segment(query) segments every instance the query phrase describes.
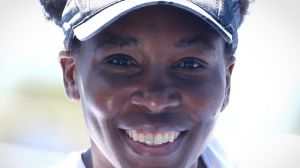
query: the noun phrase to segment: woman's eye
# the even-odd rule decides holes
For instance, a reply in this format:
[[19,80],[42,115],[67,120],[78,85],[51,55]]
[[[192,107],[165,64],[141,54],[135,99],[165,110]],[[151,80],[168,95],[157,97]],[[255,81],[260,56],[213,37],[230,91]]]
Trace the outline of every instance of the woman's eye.
[[200,64],[199,66],[199,63],[192,61],[186,61],[179,64],[180,69],[181,68],[183,68],[190,69],[199,68]]
[[112,65],[126,68],[131,67],[137,67],[137,65],[136,61],[135,61],[129,56],[121,54],[117,54],[112,56],[110,56],[112,57],[108,59],[107,63]]
[[186,59],[179,62],[179,63],[175,65],[175,68],[178,68],[190,70],[201,68],[204,68],[204,65],[202,64],[205,64],[200,62],[200,61],[193,59]]

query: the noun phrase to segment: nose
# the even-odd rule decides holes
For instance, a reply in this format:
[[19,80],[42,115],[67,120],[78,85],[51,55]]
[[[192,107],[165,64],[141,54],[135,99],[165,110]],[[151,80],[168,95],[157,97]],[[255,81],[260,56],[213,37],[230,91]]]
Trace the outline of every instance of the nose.
[[147,69],[145,71],[140,77],[138,82],[136,83],[135,88],[132,93],[130,97],[131,104],[141,107],[143,109],[147,110],[147,112],[155,113],[159,113],[165,111],[173,109],[179,106],[182,100],[180,89],[178,85],[178,81],[174,78],[173,74],[169,73],[165,67],[165,64],[161,63],[162,62],[153,63],[154,66]]
[[146,87],[143,91],[142,89],[132,94],[130,100],[132,104],[145,108],[149,111],[153,113],[158,113],[178,107],[180,105],[181,99],[180,94],[170,87],[170,86],[158,84],[156,87]]

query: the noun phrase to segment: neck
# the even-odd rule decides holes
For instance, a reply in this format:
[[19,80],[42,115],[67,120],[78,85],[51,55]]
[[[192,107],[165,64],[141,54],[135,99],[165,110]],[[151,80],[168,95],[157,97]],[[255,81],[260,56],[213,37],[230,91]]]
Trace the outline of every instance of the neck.
[[[81,157],[82,157],[83,162],[86,168],[114,168],[111,164],[105,157],[99,149],[92,143],[92,147],[84,153],[83,153]],[[193,168],[207,168],[202,158],[203,157],[199,157],[198,161],[190,167]]]
[[111,164],[97,147],[92,141],[91,146],[91,148],[86,152],[81,155],[84,164],[86,168],[114,168]]

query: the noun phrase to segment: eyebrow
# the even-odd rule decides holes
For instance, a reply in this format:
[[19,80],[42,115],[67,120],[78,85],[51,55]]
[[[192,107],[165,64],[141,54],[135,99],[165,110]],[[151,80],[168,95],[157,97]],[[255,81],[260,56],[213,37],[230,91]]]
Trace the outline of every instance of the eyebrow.
[[200,36],[190,36],[192,37],[187,37],[180,40],[175,44],[175,47],[180,48],[186,48],[194,46],[198,46],[202,48],[202,49],[209,50],[215,50],[215,47],[210,43],[212,42],[210,42],[204,38]]
[[118,48],[133,46],[137,46],[138,42],[139,41],[135,38],[127,36],[123,36],[116,34],[109,33],[104,35],[103,35],[97,43],[97,48],[112,47],[120,47]]

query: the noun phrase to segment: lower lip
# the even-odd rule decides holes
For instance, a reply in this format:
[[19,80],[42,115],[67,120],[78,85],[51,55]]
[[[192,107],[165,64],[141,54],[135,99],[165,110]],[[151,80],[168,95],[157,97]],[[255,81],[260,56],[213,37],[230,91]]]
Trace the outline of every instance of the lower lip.
[[183,132],[179,135],[177,139],[175,139],[172,143],[170,142],[156,146],[151,146],[135,141],[128,136],[125,132],[124,130],[120,130],[122,138],[129,147],[136,153],[140,155],[147,156],[156,156],[156,157],[160,156],[164,156],[169,155],[174,152],[176,151],[176,149],[180,148],[180,144],[182,143],[185,133],[186,132]]

